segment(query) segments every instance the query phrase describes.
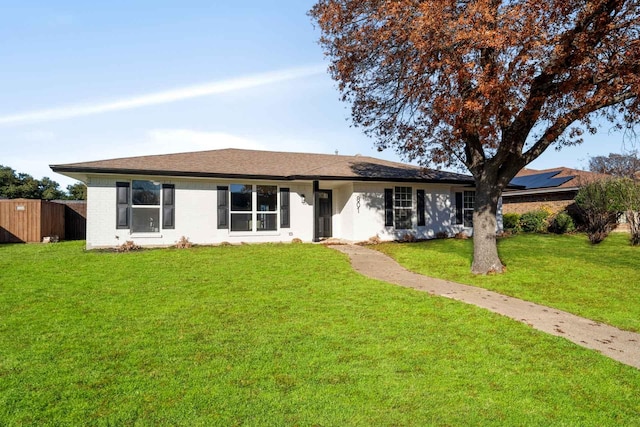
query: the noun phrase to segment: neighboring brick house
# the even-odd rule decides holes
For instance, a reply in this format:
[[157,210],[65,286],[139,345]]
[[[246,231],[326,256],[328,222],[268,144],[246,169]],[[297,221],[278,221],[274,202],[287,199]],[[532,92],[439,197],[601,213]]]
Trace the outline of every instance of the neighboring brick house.
[[523,189],[505,191],[502,197],[503,213],[516,213],[520,214],[544,208],[556,213],[571,208],[580,186],[596,180],[609,177],[609,175],[561,167],[551,169],[539,170],[523,168],[510,183],[515,186],[523,186]]

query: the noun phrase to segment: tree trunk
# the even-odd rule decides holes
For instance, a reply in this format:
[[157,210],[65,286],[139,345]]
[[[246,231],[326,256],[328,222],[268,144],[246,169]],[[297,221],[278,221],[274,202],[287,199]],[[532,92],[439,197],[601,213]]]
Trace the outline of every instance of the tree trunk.
[[472,273],[477,274],[500,273],[504,272],[504,267],[498,255],[496,238],[497,224],[497,215],[498,201],[501,194],[497,184],[484,176],[482,179],[476,179],[475,207],[473,217],[473,236],[474,250],[472,268]]
[[640,211],[627,210],[626,214],[628,223],[630,231],[630,242],[632,246],[640,246]]

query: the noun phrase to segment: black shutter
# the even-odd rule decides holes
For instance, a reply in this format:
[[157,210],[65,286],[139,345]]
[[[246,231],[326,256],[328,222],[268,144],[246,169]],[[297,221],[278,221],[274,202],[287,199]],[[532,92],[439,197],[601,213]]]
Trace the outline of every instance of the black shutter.
[[228,229],[229,204],[228,203],[228,186],[217,186],[217,229]]
[[385,221],[385,226],[393,226],[394,215],[393,198],[393,189],[384,189]]
[[456,224],[463,224],[463,193],[461,192],[456,192],[455,195],[455,206]]
[[280,228],[290,228],[290,192],[289,188],[280,188]]
[[116,221],[117,229],[126,229],[130,228],[130,203],[129,205],[130,197],[130,183],[126,182],[116,182],[117,197],[117,217]]
[[163,222],[163,229],[175,229],[175,202],[174,198],[175,194],[175,186],[172,184],[163,184],[162,188]]
[[417,216],[418,226],[424,226],[425,224],[425,190],[423,190],[419,189],[418,191],[417,189]]

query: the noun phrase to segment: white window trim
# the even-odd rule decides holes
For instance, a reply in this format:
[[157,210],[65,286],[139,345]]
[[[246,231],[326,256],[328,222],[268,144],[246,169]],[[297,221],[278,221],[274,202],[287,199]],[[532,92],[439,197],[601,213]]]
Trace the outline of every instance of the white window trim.
[[[475,205],[475,191],[464,190],[463,192],[462,215],[463,223],[462,225],[466,228],[473,228],[473,222],[471,225],[467,225],[466,222],[467,215],[466,214],[469,210],[471,213],[471,217],[473,217],[473,213]],[[473,202],[469,205],[467,202],[467,195],[472,193]]]
[[[162,184],[152,180],[146,179],[136,179],[131,181],[130,207],[131,211],[130,235],[143,237],[148,236],[158,236],[162,231],[163,218],[162,205]],[[159,187],[159,203],[156,205],[134,205],[134,197],[135,187],[133,183],[137,181],[150,182]],[[158,221],[157,230],[151,231],[133,231],[134,223],[134,213],[136,209],[157,209],[158,213]]]
[[[275,236],[281,236],[280,219],[280,211],[279,207],[281,203],[280,196],[280,186],[275,184],[260,184],[235,182],[228,185],[228,205],[229,209],[228,214],[228,235],[235,237]],[[246,186],[250,185],[252,187],[251,194],[251,211],[236,211],[232,210],[232,192],[231,190],[233,185],[241,185]],[[261,211],[257,210],[258,205],[257,202],[258,197],[257,186],[271,186],[276,188],[276,207],[274,211]],[[251,216],[252,230],[244,230],[232,231],[232,221],[231,219],[233,214],[250,214]],[[275,216],[276,230],[257,230],[257,215],[261,213]]]
[[[414,202],[413,191],[413,187],[409,186],[394,186],[394,203],[393,207],[394,211],[394,228],[397,230],[412,230],[414,222],[413,220]],[[398,228],[398,210],[408,211],[409,215],[408,217],[409,219],[408,227],[404,228]],[[408,192],[403,192],[402,194],[408,195],[411,202],[411,206],[397,206],[400,201],[398,197],[399,190],[400,188],[404,189],[408,189]]]

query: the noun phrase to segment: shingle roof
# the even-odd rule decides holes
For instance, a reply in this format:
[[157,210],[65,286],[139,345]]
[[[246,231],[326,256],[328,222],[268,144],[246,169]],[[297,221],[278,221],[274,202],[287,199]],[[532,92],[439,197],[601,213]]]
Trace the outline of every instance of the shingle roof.
[[305,180],[317,179],[334,180],[378,181],[411,181],[473,184],[473,178],[468,175],[436,170],[364,156],[352,156],[232,149],[217,150],[124,158],[56,165],[50,165],[52,170],[59,173],[96,173],[173,176],[234,178],[239,177],[261,179],[292,180],[296,179]]

